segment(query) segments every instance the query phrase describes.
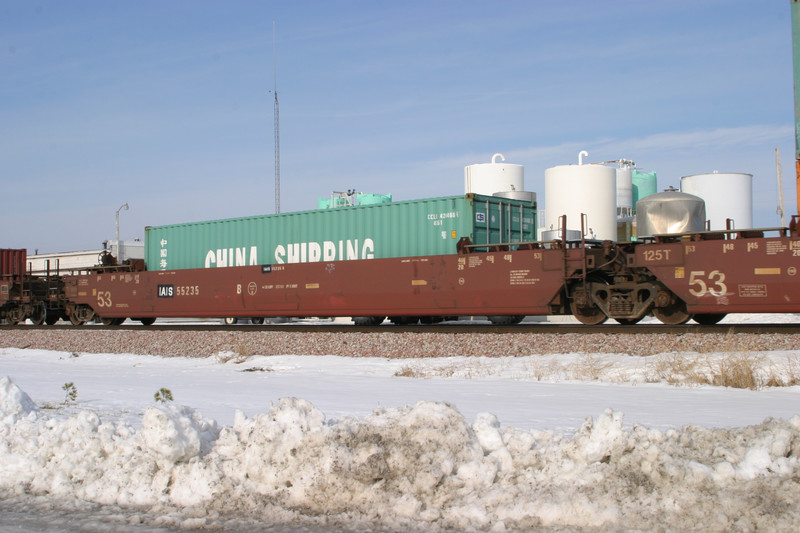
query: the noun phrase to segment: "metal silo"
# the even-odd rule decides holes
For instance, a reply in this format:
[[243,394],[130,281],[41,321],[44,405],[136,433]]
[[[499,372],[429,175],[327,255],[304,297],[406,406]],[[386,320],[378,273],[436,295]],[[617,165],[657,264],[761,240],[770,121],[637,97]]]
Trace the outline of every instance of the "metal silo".
[[659,234],[672,234],[703,231],[706,217],[705,203],[702,198],[689,194],[677,191],[666,191],[660,193],[652,194],[638,201],[636,206],[637,232],[639,237],[647,237]]
[[686,176],[681,178],[681,191],[695,195],[705,200],[707,218],[710,222],[710,230],[722,230],[727,229],[726,222],[728,218],[732,219],[736,229],[752,228],[752,175],[743,173],[715,173]]
[[559,220],[562,215],[567,215],[567,231],[581,231],[581,214],[586,215],[585,229],[587,238],[606,240],[617,240],[616,194],[616,168],[595,164],[582,164],[582,154],[577,165],[563,165],[550,168],[545,170],[545,231],[559,229]]
[[645,172],[635,169],[632,172],[633,203],[634,209],[639,200],[649,195],[657,193],[658,189],[657,184],[657,177],[656,172]]
[[[490,196],[500,192],[524,191],[524,169],[523,165],[505,163],[505,157],[497,152],[492,158],[491,163],[474,164],[465,167],[465,194],[478,194]],[[496,162],[499,157],[503,163]]]

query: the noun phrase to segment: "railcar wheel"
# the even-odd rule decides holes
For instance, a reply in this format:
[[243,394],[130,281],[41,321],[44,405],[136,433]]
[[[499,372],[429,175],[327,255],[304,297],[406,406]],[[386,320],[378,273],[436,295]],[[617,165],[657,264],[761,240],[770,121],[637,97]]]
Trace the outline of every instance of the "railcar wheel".
[[56,310],[50,310],[46,315],[45,320],[45,324],[49,325],[53,325],[58,321],[60,317],[60,313]]
[[494,325],[512,325],[519,324],[524,319],[524,315],[498,315],[494,316],[488,316],[487,319]]
[[419,321],[420,317],[414,316],[393,316],[388,319],[396,325],[416,325]]
[[615,318],[616,321],[621,325],[634,325],[641,321],[643,317],[639,317],[637,318]]
[[696,322],[701,325],[712,325],[716,324],[722,320],[726,315],[726,313],[716,313],[714,314],[697,314],[693,315],[692,319]]
[[8,312],[6,316],[6,320],[9,325],[18,325],[22,320],[22,316],[21,312],[18,308],[16,309],[12,309]]
[[125,320],[125,318],[123,317],[115,317],[113,318],[100,318],[101,323],[105,326],[118,326],[122,324]]
[[72,324],[76,326],[82,325],[94,319],[95,317],[95,311],[90,307],[82,304],[74,307],[69,314],[69,319]]
[[234,325],[238,323],[238,319],[235,317],[224,317],[223,321],[225,325]]
[[45,305],[41,304],[34,307],[33,314],[29,317],[33,325],[37,326],[42,325],[45,321],[47,317],[47,310]]
[[263,325],[265,321],[264,317],[251,317],[250,321],[251,321],[252,324],[259,325]]
[[385,319],[385,317],[379,316],[360,316],[351,318],[356,326],[376,326],[381,324]]
[[665,307],[657,307],[653,309],[652,313],[661,322],[668,325],[677,325],[684,324],[692,318],[691,314],[687,312],[685,302],[677,298],[674,298],[672,303]]
[[156,320],[156,318],[154,317],[144,317],[142,318],[135,318],[132,320],[137,320],[142,323],[141,324],[145,326],[149,326],[153,324]]
[[608,318],[602,310],[595,306],[580,306],[573,300],[570,305],[571,311],[573,315],[577,320],[586,325],[598,325],[604,323]]

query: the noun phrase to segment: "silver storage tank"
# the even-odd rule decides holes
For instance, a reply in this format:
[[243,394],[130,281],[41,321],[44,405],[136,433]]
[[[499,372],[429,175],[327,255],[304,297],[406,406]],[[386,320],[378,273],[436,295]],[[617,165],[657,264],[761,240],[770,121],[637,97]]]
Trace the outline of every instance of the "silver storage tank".
[[[541,240],[546,242],[553,241],[560,241],[562,237],[562,231],[557,229],[547,230],[541,232]],[[581,232],[578,230],[567,230],[566,235],[567,241],[581,241]]]
[[701,231],[705,229],[706,212],[704,200],[693,195],[676,191],[666,191],[647,196],[637,202],[636,207],[637,214],[636,219],[638,237],[647,237],[659,234],[670,234]]
[[536,202],[536,193],[529,191],[508,191],[496,192],[491,195],[496,197],[529,202]]

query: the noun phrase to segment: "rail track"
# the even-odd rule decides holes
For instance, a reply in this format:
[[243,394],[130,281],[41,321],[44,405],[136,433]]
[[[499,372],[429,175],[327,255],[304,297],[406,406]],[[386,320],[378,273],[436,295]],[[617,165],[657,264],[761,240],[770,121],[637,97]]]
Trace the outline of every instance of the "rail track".
[[593,326],[569,323],[528,323],[506,326],[487,324],[457,323],[434,325],[385,325],[365,327],[343,324],[297,323],[288,324],[242,325],[161,323],[145,326],[134,323],[117,326],[106,326],[94,324],[77,327],[68,324],[47,326],[19,325],[0,325],[0,332],[12,330],[35,331],[62,331],[66,332],[108,330],[131,331],[224,332],[250,333],[275,332],[390,334],[428,333],[491,334],[554,334],[609,335],[632,334],[638,335],[659,334],[681,335],[686,334],[771,334],[776,333],[786,335],[800,334],[800,323],[730,324],[703,325],[695,324],[672,325],[658,324],[644,324],[630,325],[608,324]]

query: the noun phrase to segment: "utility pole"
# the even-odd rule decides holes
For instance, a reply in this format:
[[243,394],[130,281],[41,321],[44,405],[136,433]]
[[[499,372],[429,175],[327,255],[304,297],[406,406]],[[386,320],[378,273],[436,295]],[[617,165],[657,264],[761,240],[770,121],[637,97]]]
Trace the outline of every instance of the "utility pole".
[[779,196],[779,204],[777,209],[777,213],[780,217],[781,221],[781,227],[786,227],[786,220],[784,208],[784,200],[782,187],[782,173],[780,159],[780,152],[779,147],[775,147],[776,159],[777,177],[777,181]]
[[279,121],[279,104],[277,86],[277,62],[275,22],[273,22],[273,54],[274,102],[274,154],[275,168],[274,172],[275,190],[275,214],[281,213],[280,202],[280,144]]
[[800,82],[800,5],[798,0],[791,0],[792,24],[793,69],[794,87],[795,140],[796,178],[797,209],[796,212],[800,212],[800,87],[797,86]]

